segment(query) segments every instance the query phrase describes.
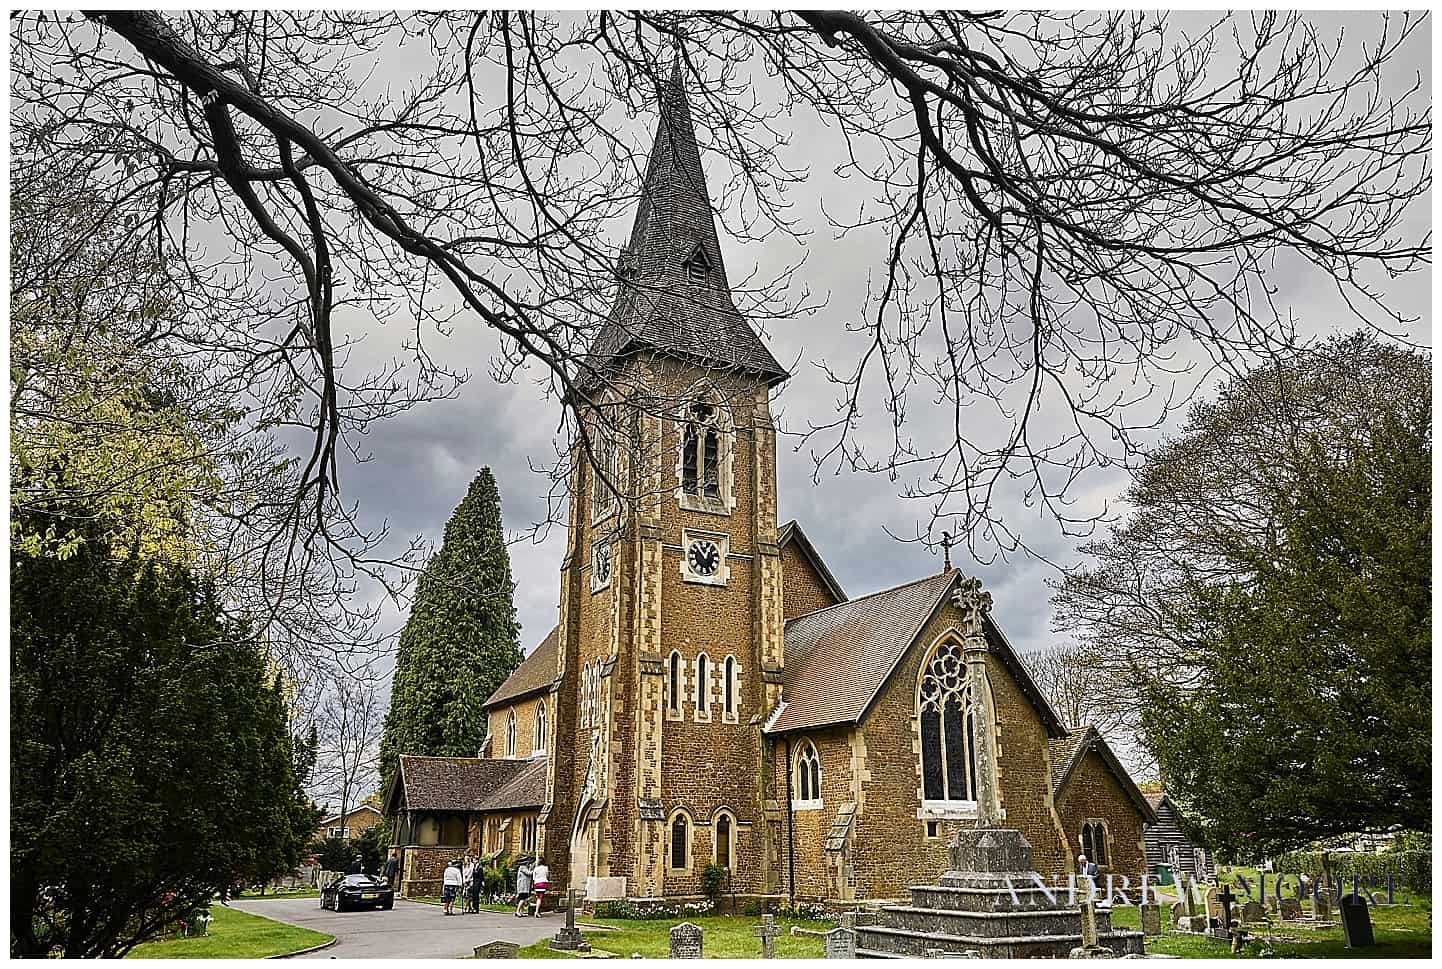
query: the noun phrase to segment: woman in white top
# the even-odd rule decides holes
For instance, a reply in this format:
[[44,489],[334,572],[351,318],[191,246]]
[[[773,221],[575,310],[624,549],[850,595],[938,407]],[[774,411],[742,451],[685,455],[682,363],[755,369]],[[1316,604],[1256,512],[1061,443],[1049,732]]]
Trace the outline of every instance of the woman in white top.
[[534,917],[540,917],[543,900],[548,888],[548,868],[543,860],[538,857],[532,872],[532,891],[534,899]]
[[452,859],[443,873],[443,891],[442,898],[445,915],[453,915],[454,901],[464,882],[463,874],[458,860]]

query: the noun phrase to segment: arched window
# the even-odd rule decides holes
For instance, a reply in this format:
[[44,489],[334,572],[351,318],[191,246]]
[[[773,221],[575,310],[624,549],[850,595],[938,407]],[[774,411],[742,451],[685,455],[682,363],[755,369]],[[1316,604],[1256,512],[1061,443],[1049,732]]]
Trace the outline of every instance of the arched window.
[[821,801],[821,768],[819,756],[813,743],[809,740],[803,742],[797,749],[796,766],[798,801],[807,806],[819,806]]
[[734,717],[736,713],[736,662],[734,656],[727,656],[723,670],[723,709],[726,717]]
[[1105,825],[1100,820],[1091,820],[1082,826],[1080,839],[1082,852],[1089,861],[1100,866],[1108,865],[1108,850],[1107,835]]
[[668,675],[668,710],[675,715],[681,713],[682,665],[680,653],[674,650],[670,657]]
[[733,820],[728,813],[722,812],[714,820],[714,863],[728,869],[732,867],[734,830]]
[[703,652],[696,657],[696,674],[694,699],[697,714],[702,717],[709,716],[709,664],[707,655]]
[[699,399],[689,407],[682,431],[680,473],[682,507],[714,511],[730,511],[730,477],[726,468],[729,446],[729,427],[722,409]]
[[545,752],[547,744],[547,713],[545,701],[541,700],[538,704],[536,712],[533,751],[537,753]]
[[517,749],[517,719],[514,709],[511,709],[508,715],[506,741],[506,745],[507,757],[515,757]]
[[602,519],[613,510],[615,494],[611,486],[616,483],[618,469],[617,454],[618,450],[610,434],[599,428],[592,433],[591,475],[592,485],[592,521]]
[[678,812],[673,818],[671,825],[670,865],[673,870],[684,870],[690,868],[690,820],[683,812]]
[[974,802],[976,798],[976,713],[960,645],[954,641],[941,645],[923,669],[919,696],[923,785],[924,798],[929,801],[951,801]]

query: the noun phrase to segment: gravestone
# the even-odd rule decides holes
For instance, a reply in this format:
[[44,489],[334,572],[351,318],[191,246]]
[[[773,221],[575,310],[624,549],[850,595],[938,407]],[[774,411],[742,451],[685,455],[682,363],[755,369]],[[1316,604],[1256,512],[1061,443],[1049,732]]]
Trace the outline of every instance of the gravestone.
[[1098,938],[1096,907],[1094,899],[1086,898],[1081,904],[1081,946],[1071,949],[1068,955],[1070,959],[1082,959],[1115,958],[1116,954],[1111,949],[1100,946]]
[[1358,896],[1346,896],[1339,909],[1343,929],[1345,945],[1348,949],[1370,947],[1375,944],[1368,903],[1365,898]]
[[1181,928],[1182,920],[1189,917],[1187,910],[1186,903],[1180,900],[1170,905],[1170,917],[1171,925],[1175,928]]
[[1279,907],[1280,917],[1284,920],[1297,920],[1302,918],[1302,911],[1300,902],[1294,898],[1287,898],[1285,897],[1279,900]]
[[1145,936],[1152,937],[1162,935],[1160,906],[1156,903],[1149,903],[1139,907],[1139,913],[1141,928]]
[[854,930],[841,926],[826,932],[824,936],[824,959],[856,959],[856,947]]
[[1268,913],[1275,914],[1279,913],[1280,900],[1277,896],[1273,895],[1265,897],[1264,908]]
[[502,940],[493,940],[473,948],[473,957],[479,959],[516,959],[520,944]]
[[1244,922],[1261,922],[1266,920],[1265,910],[1261,903],[1255,900],[1248,900],[1242,905],[1241,920]]
[[590,952],[590,946],[575,925],[576,890],[570,890],[568,894],[568,902],[566,912],[566,925],[560,929],[552,939],[549,946],[552,950]]
[[1313,899],[1313,914],[1315,918],[1319,920],[1330,919],[1332,914],[1331,896],[1328,894],[1318,892]]
[[775,940],[781,933],[781,929],[776,924],[774,915],[764,914],[761,918],[761,923],[755,930],[755,935],[761,939],[762,947],[762,958],[769,959],[775,959]]
[[670,929],[670,959],[699,959],[703,957],[703,931],[700,926],[687,922],[682,922]]

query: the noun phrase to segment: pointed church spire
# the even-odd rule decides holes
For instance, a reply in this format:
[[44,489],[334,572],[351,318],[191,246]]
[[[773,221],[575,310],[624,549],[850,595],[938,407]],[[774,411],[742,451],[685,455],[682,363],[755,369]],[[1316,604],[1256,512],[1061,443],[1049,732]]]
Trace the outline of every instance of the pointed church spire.
[[735,308],[726,274],[685,86],[683,53],[678,42],[669,78],[659,84],[659,117],[629,243],[621,255],[618,268],[623,282],[614,310],[591,350],[593,367],[637,350],[649,349],[711,365],[754,373],[771,384],[789,377]]
[[641,198],[628,249],[634,261],[634,269],[644,276],[687,264],[698,251],[716,275],[707,281],[725,290],[727,286],[714,219],[685,87],[682,49],[678,42],[669,79],[660,84],[658,124],[643,183]]

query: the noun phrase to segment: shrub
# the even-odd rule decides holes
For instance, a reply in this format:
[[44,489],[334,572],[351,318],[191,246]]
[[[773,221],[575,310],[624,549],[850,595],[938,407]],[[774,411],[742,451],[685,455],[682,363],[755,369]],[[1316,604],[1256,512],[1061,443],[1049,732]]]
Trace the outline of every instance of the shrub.
[[[1430,893],[1432,868],[1430,851],[1402,850],[1378,855],[1358,852],[1332,853],[1329,857],[1334,875],[1340,879],[1349,879],[1354,874],[1363,880],[1371,877],[1383,881],[1389,873],[1404,887],[1417,893]],[[1321,852],[1315,851],[1292,851],[1278,857],[1276,867],[1277,873],[1319,875],[1322,870]]]
[[701,873],[702,890],[706,897],[714,904],[719,897],[728,879],[729,871],[726,867],[713,863],[704,866]]

